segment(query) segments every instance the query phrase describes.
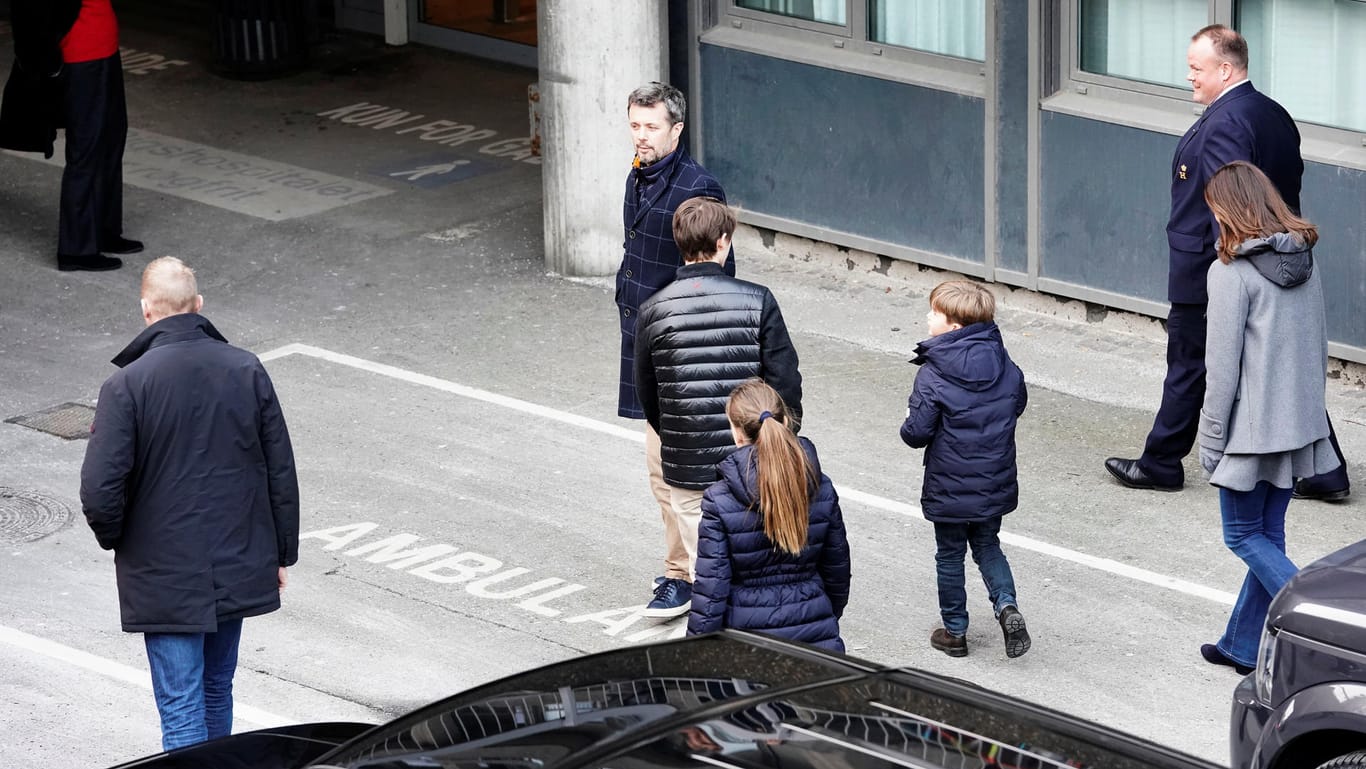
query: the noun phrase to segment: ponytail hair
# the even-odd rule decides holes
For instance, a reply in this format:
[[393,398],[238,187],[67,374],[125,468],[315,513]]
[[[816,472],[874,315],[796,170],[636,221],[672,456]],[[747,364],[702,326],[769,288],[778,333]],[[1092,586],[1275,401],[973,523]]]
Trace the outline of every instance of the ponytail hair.
[[726,414],[732,425],[754,445],[752,459],[759,492],[758,506],[763,518],[764,532],[779,551],[796,555],[806,546],[809,523],[809,499],[818,482],[815,470],[793,431],[793,418],[778,392],[760,378],[751,378],[733,389],[727,403]]

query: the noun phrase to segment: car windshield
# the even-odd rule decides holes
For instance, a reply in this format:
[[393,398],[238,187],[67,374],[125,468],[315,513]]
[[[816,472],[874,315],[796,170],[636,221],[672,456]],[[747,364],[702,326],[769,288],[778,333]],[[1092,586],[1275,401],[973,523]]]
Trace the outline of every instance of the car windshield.
[[541,767],[602,741],[672,717],[764,691],[769,686],[833,681],[868,672],[869,668],[815,654],[780,654],[719,636],[706,642],[635,647],[550,666],[439,702],[371,731],[321,759],[315,768],[386,769],[401,767]]
[[1192,766],[1185,758],[1146,750],[1135,741],[1113,733],[1103,741],[1089,738],[1092,727],[1079,721],[1059,721],[1054,713],[1046,720],[1028,708],[1009,710],[1000,706],[1000,699],[966,685],[961,688],[968,698],[944,696],[921,687],[909,676],[893,673],[874,679],[794,693],[681,727],[652,741],[582,766],[604,769],[677,769],[684,767],[723,769],[890,769],[901,766],[916,769],[1074,769],[1087,766],[1111,769]]

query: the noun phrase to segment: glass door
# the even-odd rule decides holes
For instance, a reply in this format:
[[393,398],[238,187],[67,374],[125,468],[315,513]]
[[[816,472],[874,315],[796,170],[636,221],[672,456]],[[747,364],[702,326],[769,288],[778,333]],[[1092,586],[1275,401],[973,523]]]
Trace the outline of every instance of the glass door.
[[474,56],[513,64],[532,69],[537,68],[536,0],[408,0],[410,39],[416,42]]

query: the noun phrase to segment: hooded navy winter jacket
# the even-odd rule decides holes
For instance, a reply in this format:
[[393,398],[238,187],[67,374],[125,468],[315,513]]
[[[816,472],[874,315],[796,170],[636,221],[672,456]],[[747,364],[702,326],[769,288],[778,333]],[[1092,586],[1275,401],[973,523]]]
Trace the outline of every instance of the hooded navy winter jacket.
[[762,514],[757,508],[758,490],[753,446],[742,447],[717,465],[722,478],[707,489],[703,497],[696,570],[688,634],[698,634],[729,628],[751,630],[844,652],[838,624],[848,600],[850,577],[849,547],[837,496],[830,479],[821,473],[814,446],[802,437],[801,442],[820,481],[810,500],[807,546],[796,556],[777,550],[764,532]]
[[1014,511],[1018,496],[1015,435],[1016,420],[1026,407],[1027,393],[1023,375],[1007,354],[995,322],[975,323],[919,343],[913,363],[920,365],[909,400],[908,413],[899,434],[913,448],[926,447],[921,502],[924,515],[929,521],[957,523],[983,521]]

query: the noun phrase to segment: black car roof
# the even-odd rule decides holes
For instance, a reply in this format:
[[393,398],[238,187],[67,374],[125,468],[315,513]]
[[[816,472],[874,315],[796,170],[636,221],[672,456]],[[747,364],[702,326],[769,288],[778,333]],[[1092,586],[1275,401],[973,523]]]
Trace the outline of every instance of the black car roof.
[[320,759],[315,766],[355,769],[432,766],[489,769],[585,769],[677,766],[747,768],[814,763],[822,767],[839,766],[1163,767],[1208,769],[1214,765],[1138,738],[992,692],[969,683],[916,670],[893,668],[752,634],[729,632],[610,651],[555,664],[477,688],[433,704],[358,737]]

